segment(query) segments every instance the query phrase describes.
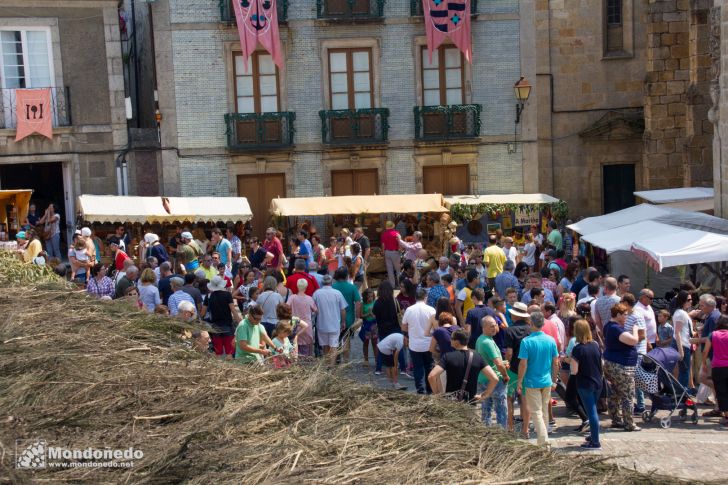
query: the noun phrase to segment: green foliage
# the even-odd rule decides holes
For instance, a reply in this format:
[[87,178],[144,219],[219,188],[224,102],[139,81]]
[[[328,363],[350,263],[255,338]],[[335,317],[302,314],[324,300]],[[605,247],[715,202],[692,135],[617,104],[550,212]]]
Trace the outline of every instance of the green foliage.
[[563,223],[568,219],[569,211],[568,205],[565,201],[561,200],[555,204],[551,204],[551,209],[554,219],[558,222]]
[[482,216],[487,214],[492,220],[503,214],[516,212],[516,210],[535,211],[550,211],[557,221],[562,222],[566,220],[568,216],[568,205],[564,200],[553,204],[492,204],[484,203],[475,205],[459,204],[453,204],[450,209],[451,217],[457,222],[461,224]]

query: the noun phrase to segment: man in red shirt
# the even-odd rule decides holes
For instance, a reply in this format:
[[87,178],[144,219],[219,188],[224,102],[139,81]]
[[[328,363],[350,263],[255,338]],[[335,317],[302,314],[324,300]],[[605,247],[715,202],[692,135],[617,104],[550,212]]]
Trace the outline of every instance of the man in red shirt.
[[114,266],[117,271],[122,271],[124,268],[124,261],[131,258],[120,248],[120,240],[117,236],[113,236],[108,240],[109,247],[114,254]]
[[318,283],[314,276],[306,272],[306,261],[303,259],[297,259],[294,264],[294,270],[293,274],[286,278],[286,287],[294,294],[298,293],[298,282],[300,279],[304,279],[309,283],[305,292],[307,296],[313,296],[313,294],[319,287]]
[[395,289],[399,286],[396,283],[396,275],[398,275],[400,271],[401,256],[399,250],[399,234],[395,229],[395,224],[391,221],[387,221],[385,224],[385,230],[380,237],[389,281]]
[[281,241],[276,235],[276,229],[270,226],[266,231],[266,238],[263,244],[263,248],[274,256],[267,262],[267,269],[274,269],[280,271],[282,268],[282,263],[283,247]]

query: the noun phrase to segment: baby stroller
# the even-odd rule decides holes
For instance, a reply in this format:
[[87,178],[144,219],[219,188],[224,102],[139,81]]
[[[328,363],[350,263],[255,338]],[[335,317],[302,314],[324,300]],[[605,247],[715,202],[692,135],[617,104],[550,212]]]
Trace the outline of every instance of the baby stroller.
[[670,411],[670,415],[660,418],[660,427],[665,428],[671,427],[671,418],[675,411],[679,409],[679,415],[682,420],[687,420],[688,410],[692,411],[691,419],[693,424],[698,424],[697,405],[694,396],[691,396],[686,388],[682,386],[672,373],[679,359],[678,351],[670,347],[657,347],[642,357],[635,374],[636,387],[649,395],[652,403],[651,409],[643,411],[642,418],[645,423],[651,422],[658,410]]

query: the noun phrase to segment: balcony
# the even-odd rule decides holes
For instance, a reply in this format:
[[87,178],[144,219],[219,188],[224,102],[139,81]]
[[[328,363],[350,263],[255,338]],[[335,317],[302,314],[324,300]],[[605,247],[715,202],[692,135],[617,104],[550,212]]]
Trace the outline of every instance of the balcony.
[[[68,87],[54,87],[49,89],[51,90],[51,104],[53,120],[53,127],[71,126],[70,92]],[[17,125],[16,112],[16,89],[0,89],[0,128],[9,129],[15,129]]]
[[278,149],[291,147],[293,143],[295,112],[270,112],[261,114],[251,113],[229,113],[225,115],[227,142],[229,150],[240,151],[266,149]]
[[414,108],[415,124],[415,139],[422,141],[439,141],[457,139],[475,138],[479,136],[481,127],[480,114],[482,109],[481,105],[473,104],[469,105],[427,106]]
[[[422,0],[410,0],[410,8],[411,16],[424,16],[423,4]],[[471,0],[471,15],[476,15],[478,11],[477,4],[478,6],[478,0]]]
[[317,17],[320,19],[349,22],[358,21],[373,21],[382,20],[383,17],[385,0],[316,0],[317,8]]
[[389,110],[385,108],[370,108],[355,110],[323,110],[319,112],[322,123],[322,143],[333,145],[355,145],[382,144],[387,142],[389,126],[388,122]]
[[[219,0],[219,6],[221,18],[221,22],[227,23],[230,25],[236,24],[236,19],[234,10],[232,0]],[[279,24],[287,22],[287,13],[289,4],[289,0],[277,0],[277,11]]]

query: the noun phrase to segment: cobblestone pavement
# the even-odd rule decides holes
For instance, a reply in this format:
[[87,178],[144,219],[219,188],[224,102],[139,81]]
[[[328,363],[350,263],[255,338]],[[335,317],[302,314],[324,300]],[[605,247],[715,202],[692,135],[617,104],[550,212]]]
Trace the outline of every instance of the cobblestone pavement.
[[[717,418],[700,418],[698,424],[681,421],[676,412],[673,416],[670,429],[662,429],[658,419],[670,413],[660,410],[650,424],[643,423],[641,417],[635,417],[635,423],[643,429],[639,433],[608,429],[610,421],[606,414],[600,415],[602,427],[601,441],[603,450],[585,452],[607,457],[615,463],[647,473],[654,472],[691,480],[728,482],[728,428],[720,426]],[[580,423],[579,417],[568,417],[563,403],[559,400],[554,412],[557,424],[554,431],[550,436],[552,449],[557,452],[570,453],[585,453],[579,446],[587,435],[576,433],[575,429]],[[357,339],[352,344],[352,364],[346,374],[360,382],[383,388],[390,388],[385,375],[374,375],[374,362],[370,355],[371,368],[363,366],[361,341]],[[407,392],[415,392],[413,380],[401,375],[401,384],[408,386]],[[699,411],[700,415],[710,408],[701,405]]]

